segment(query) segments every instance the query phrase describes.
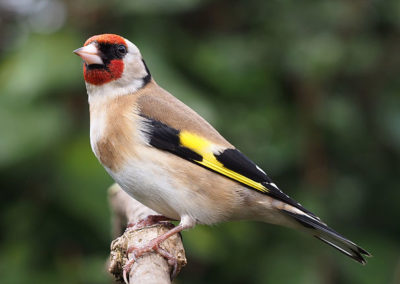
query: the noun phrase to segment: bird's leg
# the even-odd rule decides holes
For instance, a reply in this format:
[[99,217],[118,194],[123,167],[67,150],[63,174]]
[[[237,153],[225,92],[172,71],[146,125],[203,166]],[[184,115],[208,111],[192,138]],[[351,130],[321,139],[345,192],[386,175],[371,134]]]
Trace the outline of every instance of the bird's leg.
[[184,230],[193,227],[196,223],[189,217],[185,217],[181,219],[180,224],[163,234],[151,240],[150,242],[143,246],[138,248],[132,246],[127,248],[127,255],[133,253],[131,258],[125,265],[123,271],[123,276],[125,283],[128,283],[127,277],[135,261],[146,253],[154,251],[158,253],[166,259],[167,259],[169,265],[173,265],[173,269],[171,273],[171,279],[175,278],[177,271],[177,259],[168,252],[160,247],[161,243],[173,235],[179,233]]
[[132,230],[138,230],[143,228],[146,227],[152,226],[158,224],[165,224],[165,222],[171,221],[173,220],[169,218],[162,215],[150,215],[143,219],[142,219],[135,223],[128,223],[127,228],[127,229]]

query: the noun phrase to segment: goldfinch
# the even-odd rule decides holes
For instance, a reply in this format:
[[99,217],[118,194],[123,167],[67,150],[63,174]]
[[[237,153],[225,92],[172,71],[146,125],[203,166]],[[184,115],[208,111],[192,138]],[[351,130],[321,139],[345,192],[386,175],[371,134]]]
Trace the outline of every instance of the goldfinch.
[[286,226],[305,231],[360,263],[365,264],[364,255],[369,256],[368,252],[330,228],[315,215],[281,191],[265,172],[220,135],[210,124],[194,111],[162,88],[153,79],[138,48],[128,40],[120,36],[112,34],[103,34],[90,37],[82,47],[73,51],[83,59],[83,73],[86,84],[90,109],[90,141],[93,152],[109,174],[129,195],[150,208],[168,218],[180,221],[179,225],[141,248],[137,248],[137,256],[158,248],[159,244],[170,236],[185,229],[191,228],[198,224],[212,224],[220,222],[239,220],[254,220]]

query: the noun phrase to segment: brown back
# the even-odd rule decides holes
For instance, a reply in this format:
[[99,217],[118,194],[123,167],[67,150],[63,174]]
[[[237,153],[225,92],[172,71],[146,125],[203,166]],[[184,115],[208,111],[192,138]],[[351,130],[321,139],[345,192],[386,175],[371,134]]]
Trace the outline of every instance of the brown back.
[[148,117],[159,121],[178,130],[186,130],[203,137],[218,145],[227,147],[234,148],[231,144],[222,137],[209,123],[193,110],[182,102],[160,87],[152,80],[146,87],[138,91],[137,105],[141,114]]

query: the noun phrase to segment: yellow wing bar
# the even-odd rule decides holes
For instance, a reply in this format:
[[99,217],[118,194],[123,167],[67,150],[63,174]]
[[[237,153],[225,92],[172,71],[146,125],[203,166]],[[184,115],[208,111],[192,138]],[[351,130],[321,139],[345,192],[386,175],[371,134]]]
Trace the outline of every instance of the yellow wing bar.
[[195,161],[195,162],[204,166],[223,175],[260,191],[265,193],[269,191],[267,188],[260,183],[256,182],[251,179],[225,167],[222,163],[217,160],[212,150],[213,146],[214,146],[211,142],[204,138],[186,131],[182,131],[179,135],[181,145],[193,151],[202,156],[203,160],[201,161]]

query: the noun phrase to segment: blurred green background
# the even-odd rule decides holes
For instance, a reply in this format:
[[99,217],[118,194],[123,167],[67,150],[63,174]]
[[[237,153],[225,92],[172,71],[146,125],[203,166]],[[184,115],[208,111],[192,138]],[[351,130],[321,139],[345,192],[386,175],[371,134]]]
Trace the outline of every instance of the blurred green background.
[[283,0],[213,1],[187,0],[81,1],[75,0],[0,0],[0,246],[0,282],[4,284],[19,283],[112,283],[104,268],[111,240],[110,214],[105,190],[113,183],[90,150],[87,97],[82,74],[82,61],[71,52],[81,46],[88,37],[101,33],[117,33],[129,39],[139,47],[157,82],[204,116],[234,144],[267,171],[280,187],[336,229],[375,255],[366,266],[362,266],[312,238],[292,230],[254,222],[227,223],[211,227],[200,226],[183,234],[189,262],[175,283],[400,283],[400,165],[400,4],[399,0],[307,1]]

